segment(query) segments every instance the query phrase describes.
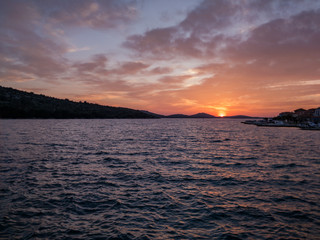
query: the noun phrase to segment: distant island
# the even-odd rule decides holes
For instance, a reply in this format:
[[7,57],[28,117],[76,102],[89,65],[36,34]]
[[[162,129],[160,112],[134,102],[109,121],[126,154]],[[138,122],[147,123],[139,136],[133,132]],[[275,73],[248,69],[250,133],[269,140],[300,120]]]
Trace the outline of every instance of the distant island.
[[[127,108],[119,107],[105,106],[97,104],[89,103],[85,101],[76,102],[68,99],[60,99],[43,95],[0,86],[0,118],[25,119],[29,118],[60,119],[73,119],[77,118],[82,119],[92,119],[99,118],[103,119],[122,118],[170,118],[204,118],[208,119],[213,118],[221,118],[223,117],[218,117],[205,113],[199,113],[191,115],[180,114],[162,115],[143,110],[136,110]],[[243,115],[238,115],[236,116],[226,116],[222,118],[238,118],[242,119],[257,118]]]
[[249,119],[250,117],[250,119],[254,118],[257,119],[262,117],[254,117],[243,115],[236,115],[234,116],[226,116],[222,118],[227,118],[242,119]]
[[260,117],[253,117],[242,115],[230,116],[218,117],[205,113],[198,113],[193,115],[177,114],[170,115],[166,116],[164,116],[162,117],[169,118],[227,118],[244,119],[249,119],[254,118],[256,119]]
[[165,116],[167,118],[215,118],[215,116],[205,113],[196,113],[198,114],[190,115],[180,114],[176,114]]

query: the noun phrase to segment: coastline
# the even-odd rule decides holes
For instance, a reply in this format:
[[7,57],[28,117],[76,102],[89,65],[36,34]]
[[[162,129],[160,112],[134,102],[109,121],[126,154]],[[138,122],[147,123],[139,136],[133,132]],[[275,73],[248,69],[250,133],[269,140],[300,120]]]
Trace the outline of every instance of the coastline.
[[299,128],[302,130],[320,130],[320,126],[315,124],[305,123],[286,123],[281,121],[265,120],[247,120],[240,123],[251,125],[254,125],[260,127],[280,127],[295,128]]

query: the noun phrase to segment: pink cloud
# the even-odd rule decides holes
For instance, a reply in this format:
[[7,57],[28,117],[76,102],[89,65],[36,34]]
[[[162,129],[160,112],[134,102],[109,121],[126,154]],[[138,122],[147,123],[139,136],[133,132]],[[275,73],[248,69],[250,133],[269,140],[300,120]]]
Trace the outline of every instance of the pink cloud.
[[163,84],[168,85],[168,84],[173,85],[182,84],[183,82],[193,76],[191,75],[181,75],[179,76],[167,76],[161,77],[158,81]]
[[106,64],[108,60],[106,56],[102,54],[98,54],[98,55],[93,56],[92,61],[88,62],[78,63],[76,63],[72,66],[74,67],[80,72],[93,72],[100,69],[101,70],[103,70],[106,66]]
[[121,65],[117,68],[111,70],[110,73],[121,75],[137,74],[137,73],[142,71],[149,67],[151,65],[146,64],[142,62],[123,62],[125,63],[121,63]]
[[152,68],[149,72],[151,74],[157,74],[155,75],[164,74],[168,74],[172,73],[173,69],[169,67],[156,67]]

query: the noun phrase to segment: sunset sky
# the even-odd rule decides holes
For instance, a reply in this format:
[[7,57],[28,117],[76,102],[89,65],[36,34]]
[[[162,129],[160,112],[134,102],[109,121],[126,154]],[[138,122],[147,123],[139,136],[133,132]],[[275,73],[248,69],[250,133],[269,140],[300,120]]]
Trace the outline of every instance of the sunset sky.
[[99,1],[79,0],[0,0],[0,85],[43,94],[55,97],[144,110],[164,114],[182,113],[189,114],[204,112],[215,115],[233,115],[242,114],[254,116],[274,116],[283,111],[291,111],[299,107],[311,108],[320,106],[320,0],[314,0],[177,0],[103,0]]

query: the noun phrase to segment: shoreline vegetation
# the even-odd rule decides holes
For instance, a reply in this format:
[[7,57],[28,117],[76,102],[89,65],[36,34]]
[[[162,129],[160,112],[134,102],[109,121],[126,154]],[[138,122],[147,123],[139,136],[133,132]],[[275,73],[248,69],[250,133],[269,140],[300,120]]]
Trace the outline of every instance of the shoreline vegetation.
[[277,117],[271,118],[265,118],[261,120],[248,120],[241,123],[253,125],[260,127],[292,127],[299,128],[303,130],[320,130],[320,107],[317,108],[314,108],[306,110],[301,108],[297,109],[292,112],[284,112],[280,113]]
[[50,97],[40,94],[35,94],[31,92],[27,92],[0,86],[0,118],[23,119],[30,119],[34,118],[47,119],[73,119],[80,118],[78,119],[113,118],[156,118],[156,117],[140,111],[127,108],[104,106],[85,102],[79,102],[71,101],[68,99],[61,99]]
[[[123,119],[129,119],[134,118],[138,119],[173,118],[221,118],[205,113],[200,113],[192,115],[176,114],[166,116],[142,110],[134,110],[129,108],[105,106],[97,104],[89,103],[85,101],[76,102],[68,99],[60,99],[43,95],[0,86],[0,119]],[[240,115],[235,116],[224,117],[222,118],[227,118],[250,119],[255,117]]]

